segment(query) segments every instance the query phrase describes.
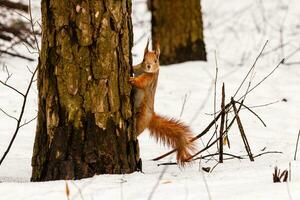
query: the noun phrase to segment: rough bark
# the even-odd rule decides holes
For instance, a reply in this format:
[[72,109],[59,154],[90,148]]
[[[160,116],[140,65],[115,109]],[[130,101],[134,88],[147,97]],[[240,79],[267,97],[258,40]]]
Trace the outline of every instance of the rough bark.
[[191,60],[206,60],[206,54],[204,41],[201,9],[200,0],[188,0],[184,1],[180,0],[150,0],[150,7],[152,14],[152,40],[154,45],[158,42],[161,48],[161,54],[160,63],[163,65],[178,63]]
[[130,173],[139,169],[140,165],[138,141],[135,135],[132,114],[131,87],[128,81],[131,70],[132,25],[131,20],[131,0],[114,1],[108,0],[42,0],[42,45],[38,75],[38,85],[39,95],[37,128],[32,160],[32,181],[40,181],[62,179],[78,179],[92,176],[96,174]]

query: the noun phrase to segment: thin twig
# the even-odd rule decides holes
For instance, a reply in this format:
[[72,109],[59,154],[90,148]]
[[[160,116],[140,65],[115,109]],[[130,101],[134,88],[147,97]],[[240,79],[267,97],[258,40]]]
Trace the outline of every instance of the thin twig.
[[29,57],[25,56],[15,53],[3,50],[0,50],[0,56],[1,54],[5,54],[15,57],[17,57],[28,60],[29,61],[33,61],[35,60]]
[[30,19],[28,17],[17,11],[14,11],[14,12],[22,17],[27,20],[30,21]]
[[280,100],[278,100],[276,101],[264,104],[249,106],[247,107],[249,108],[256,108],[263,107],[275,104],[280,102]]
[[[193,160],[203,159],[216,155],[218,155],[218,153],[213,153],[215,154],[204,155],[203,157],[203,155],[200,157],[194,158]],[[238,156],[233,154],[227,153],[223,153],[224,155],[233,157],[239,159],[243,159],[243,157],[242,156]]]
[[300,61],[297,61],[293,62],[289,62],[283,64],[289,66],[294,65],[300,65]]
[[31,51],[25,42],[22,43],[30,54],[39,54],[39,52],[35,51]]
[[268,40],[267,40],[264,45],[260,52],[256,58],[252,66],[249,70],[241,83],[233,96],[233,98],[235,97],[244,83],[249,75],[251,73],[255,66],[259,58],[262,54],[268,42]]
[[30,66],[26,65],[27,68],[30,73],[33,74],[33,71],[28,67]]
[[24,97],[24,94],[17,89],[10,85],[5,82],[4,82],[0,80],[0,83],[12,90],[16,92],[22,96]]
[[[266,126],[265,122],[260,118],[262,117],[258,117],[260,116],[251,109],[249,108],[251,107],[249,107],[244,104],[241,105],[257,117],[265,127],[266,127]],[[235,103],[240,104],[240,102],[236,101],[235,102]]]
[[269,151],[265,152],[258,154],[252,157],[255,158],[256,158],[263,155],[268,154],[274,154],[279,153],[277,154],[281,154],[284,152],[276,151]]
[[4,68],[7,74],[7,77],[4,83],[7,83],[10,78],[12,77],[12,73],[10,74],[8,69],[6,64],[5,66],[4,64]]
[[[206,145],[204,143],[202,138],[203,137],[199,138],[201,142],[204,147],[209,145],[214,136],[218,133],[215,132],[218,130],[218,124],[217,127],[214,131],[214,132],[211,137],[208,141]],[[210,157],[217,162],[219,161],[214,157],[214,156]],[[206,152],[209,154],[211,154],[207,148]]]
[[290,42],[287,42],[283,44],[279,44],[279,46],[277,46],[272,49],[268,51],[266,51],[263,53],[262,53],[261,57],[265,56],[269,54],[277,51],[277,50],[282,48],[290,44]]
[[300,130],[299,130],[296,144],[295,152],[294,156],[294,160],[296,160],[297,154],[298,145],[299,141],[300,134]]
[[189,95],[185,94],[184,97],[181,109],[180,113],[179,118],[181,118],[183,114],[187,100],[188,96]]
[[[270,103],[261,104],[249,106],[246,106],[251,109],[253,108],[257,108],[269,106],[277,103],[281,102],[281,100],[277,100],[277,101],[270,102]],[[214,115],[214,113],[205,113],[205,114],[210,116]],[[247,108],[245,108],[240,109],[243,110]],[[234,111],[229,111],[229,113],[232,112]],[[220,112],[219,110],[217,113]]]
[[246,89],[245,94],[243,98],[244,102],[246,99],[246,97],[251,86],[252,82],[252,81],[254,78],[255,72],[253,67],[253,70],[251,71],[251,75],[249,79],[248,85]]
[[212,173],[214,169],[218,166],[220,162],[217,162],[211,169],[209,172]]
[[[225,160],[234,159],[234,158],[242,160],[243,159],[245,159],[249,156],[247,155],[241,155],[241,156],[228,153],[223,153],[224,155],[229,156],[231,157],[227,157],[223,159]],[[268,152],[264,152],[256,155],[253,155],[253,158],[255,158],[259,157],[263,155],[270,154],[281,154],[284,152],[276,151],[266,151]],[[217,153],[205,155],[204,156],[202,155],[199,157],[197,157],[191,160],[192,161],[199,160],[203,159],[210,158],[213,156],[220,154],[217,151]],[[177,163],[175,162],[166,162],[164,163],[159,163],[158,166],[167,165],[177,165]]]
[[245,96],[251,92],[256,88],[270,76],[272,75],[281,64],[283,64],[285,59],[282,59],[272,71],[268,74],[260,81],[247,92],[247,93],[240,97],[238,101],[245,97]]
[[300,47],[297,48],[288,55],[286,56],[284,61],[283,64],[286,64],[287,59],[288,60],[294,55],[298,52],[300,51]]
[[[215,75],[214,90],[214,118],[216,118],[216,89],[217,85],[218,73],[218,67],[217,58],[216,51],[214,52],[215,60]],[[217,129],[216,120],[214,125],[215,127],[215,132],[216,138],[218,137],[217,134]],[[217,143],[217,145],[217,150],[219,147]]]
[[[214,132],[208,141],[206,145],[206,146],[209,145],[212,140],[216,134],[216,133],[218,129],[218,124],[216,128],[215,128]],[[222,115],[221,114],[221,116],[222,116]]]
[[1,108],[0,109],[1,113],[2,112],[9,117],[17,121],[19,120],[15,117],[9,114]]
[[37,119],[37,116],[35,116],[35,117],[28,121],[25,121],[22,125],[21,123],[20,128],[27,125],[32,122],[36,119]]

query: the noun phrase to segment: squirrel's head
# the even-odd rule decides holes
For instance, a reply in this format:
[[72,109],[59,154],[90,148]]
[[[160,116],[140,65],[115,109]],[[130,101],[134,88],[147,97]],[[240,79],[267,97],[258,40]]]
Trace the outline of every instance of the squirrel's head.
[[154,51],[150,51],[148,50],[149,40],[148,41],[144,51],[144,58],[142,64],[143,71],[147,73],[157,73],[159,70],[159,61],[160,49],[159,44],[157,44],[155,45],[155,49]]

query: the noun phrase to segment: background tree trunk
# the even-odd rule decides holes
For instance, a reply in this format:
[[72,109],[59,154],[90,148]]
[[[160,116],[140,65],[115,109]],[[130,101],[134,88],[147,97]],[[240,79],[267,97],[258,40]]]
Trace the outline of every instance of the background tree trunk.
[[200,0],[188,0],[184,1],[180,0],[150,0],[150,8],[152,12],[152,36],[153,46],[157,42],[159,42],[161,49],[161,54],[160,63],[163,65],[178,63],[190,60],[206,60],[206,54],[203,36],[203,30]]
[[38,77],[39,102],[38,109],[38,121],[32,161],[32,181],[40,181],[62,179],[78,179],[92,176],[96,174],[129,173],[138,169],[140,165],[138,141],[134,133],[132,114],[131,87],[128,81],[131,70],[132,25],[131,20],[131,0],[114,1],[108,0],[91,0],[87,1],[67,0],[42,0],[42,46],[40,58]]

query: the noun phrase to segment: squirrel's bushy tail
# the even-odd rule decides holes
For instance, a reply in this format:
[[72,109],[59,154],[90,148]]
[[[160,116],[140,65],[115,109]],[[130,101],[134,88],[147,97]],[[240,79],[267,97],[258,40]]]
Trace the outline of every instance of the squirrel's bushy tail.
[[185,125],[181,122],[177,120],[160,116],[154,113],[151,119],[149,126],[150,134],[154,136],[157,140],[161,141],[162,143],[177,149],[177,162],[182,166],[186,165],[185,161],[191,156],[191,152],[192,154],[195,151],[196,147],[194,143],[189,142],[193,137],[193,135],[190,130],[188,126]]

